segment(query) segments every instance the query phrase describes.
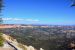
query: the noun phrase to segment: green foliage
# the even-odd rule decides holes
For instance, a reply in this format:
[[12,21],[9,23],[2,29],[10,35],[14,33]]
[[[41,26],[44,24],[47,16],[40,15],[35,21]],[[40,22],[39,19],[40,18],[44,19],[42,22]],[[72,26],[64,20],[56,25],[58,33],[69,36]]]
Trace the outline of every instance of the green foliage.
[[3,42],[4,42],[2,35],[2,33],[0,33],[0,46],[3,46]]
[[0,46],[3,46],[3,39],[0,38]]

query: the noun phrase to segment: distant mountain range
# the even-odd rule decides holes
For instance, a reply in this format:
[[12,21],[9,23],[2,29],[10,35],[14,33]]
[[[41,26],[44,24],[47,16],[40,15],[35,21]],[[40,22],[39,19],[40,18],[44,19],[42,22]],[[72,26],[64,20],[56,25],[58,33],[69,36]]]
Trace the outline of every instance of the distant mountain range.
[[32,25],[28,24],[30,25],[22,24],[2,24],[1,23],[0,28],[12,28],[21,27],[26,28],[24,27],[29,27],[30,28],[40,26],[44,27],[48,27],[48,25]]
[[52,27],[74,27],[75,25],[48,25],[36,24],[37,25],[33,24],[0,24],[0,28],[17,28],[21,27],[26,28],[27,27],[31,28],[36,27],[45,27],[43,28]]

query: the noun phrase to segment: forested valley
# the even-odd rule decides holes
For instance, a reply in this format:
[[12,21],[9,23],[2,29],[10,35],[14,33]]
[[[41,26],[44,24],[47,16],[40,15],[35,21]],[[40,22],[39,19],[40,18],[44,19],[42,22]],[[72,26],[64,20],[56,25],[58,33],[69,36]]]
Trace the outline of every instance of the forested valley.
[[71,42],[75,40],[75,26],[64,26],[58,27],[58,26],[43,28],[45,27],[37,26],[39,27],[27,28],[21,28],[23,27],[15,28],[10,28],[2,29],[4,34],[6,34],[12,36],[15,40],[16,38],[18,42],[26,45],[30,45],[33,46],[39,50],[39,48],[43,48],[45,50],[64,50],[62,49],[66,50]]

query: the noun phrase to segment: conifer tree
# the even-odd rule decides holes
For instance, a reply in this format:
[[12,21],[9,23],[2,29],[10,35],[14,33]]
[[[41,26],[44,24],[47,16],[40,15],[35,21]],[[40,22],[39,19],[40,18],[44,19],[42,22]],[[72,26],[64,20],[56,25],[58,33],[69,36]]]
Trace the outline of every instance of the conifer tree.
[[1,13],[3,5],[3,0],[0,0],[0,23],[1,25],[3,21],[1,17]]

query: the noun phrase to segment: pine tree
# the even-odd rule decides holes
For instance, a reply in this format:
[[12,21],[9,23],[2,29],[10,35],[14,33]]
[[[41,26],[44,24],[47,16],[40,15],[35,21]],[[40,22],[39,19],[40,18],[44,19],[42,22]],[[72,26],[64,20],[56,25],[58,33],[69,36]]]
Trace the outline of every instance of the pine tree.
[[3,21],[1,17],[1,12],[3,5],[3,0],[0,0],[0,23],[1,25]]
[[75,0],[72,0],[72,6],[71,4],[72,7],[75,6]]
[[1,12],[3,4],[2,6],[3,1],[1,0],[0,0],[0,14]]

